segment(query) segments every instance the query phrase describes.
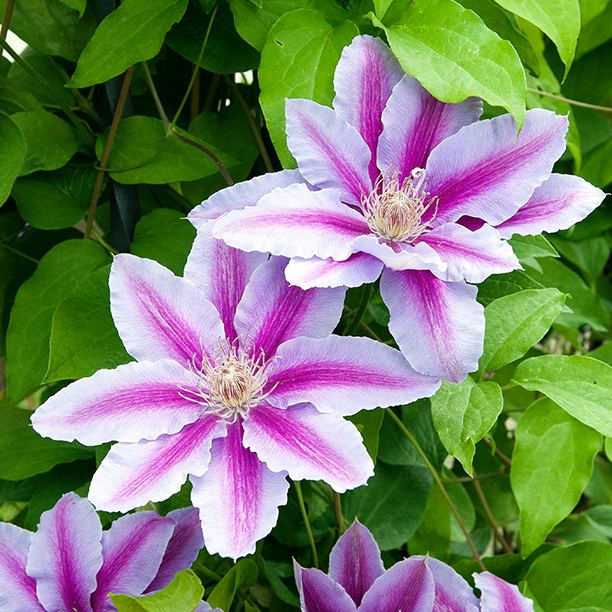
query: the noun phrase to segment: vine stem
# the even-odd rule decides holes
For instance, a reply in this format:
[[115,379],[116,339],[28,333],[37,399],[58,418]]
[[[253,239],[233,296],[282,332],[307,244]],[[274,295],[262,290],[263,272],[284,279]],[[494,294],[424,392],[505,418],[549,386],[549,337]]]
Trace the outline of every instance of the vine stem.
[[334,508],[336,520],[336,526],[339,532],[342,533],[344,524],[344,518],[342,514],[341,499],[340,494],[334,490],[333,494],[334,502]]
[[513,550],[503,536],[503,531],[496,522],[485,496],[480,483],[476,477],[476,473],[474,470],[474,477],[473,483],[477,494],[482,504],[487,517],[493,528],[494,533],[502,545],[507,554],[513,554]]
[[134,69],[132,64],[126,71],[122,87],[106,143],[103,152],[99,170],[97,175],[87,219],[84,238],[89,239],[91,235],[97,204],[99,198],[103,180],[112,147],[118,128],[119,123],[127,96]]
[[298,504],[300,508],[307,532],[313,557],[313,563],[315,568],[319,568],[317,551],[308,517],[305,506],[302,492],[301,487],[301,483],[298,481],[294,481],[294,483],[298,499]]
[[527,86],[527,91],[543,96],[563,101],[569,104],[586,108],[608,112],[612,112],[612,107],[608,107],[596,105],[591,104],[578,101],[571,99],[555,94],[528,87]]
[[360,325],[362,321],[363,316],[367,308],[372,291],[372,284],[367,284],[363,286],[362,298],[360,305],[357,311],[350,324],[351,325],[347,325],[346,332],[342,335],[352,335],[356,332]]
[[[9,29],[10,23],[12,16],[14,6],[16,0],[8,0],[6,5],[1,27],[0,30],[0,36],[2,40],[6,40],[7,33]],[[2,53],[3,49],[0,49],[0,63],[2,60]]]
[[422,458],[440,489],[450,509],[454,515],[464,534],[475,559],[483,571],[487,571],[479,554],[476,549],[467,529],[456,508],[449,496],[435,468],[416,440],[409,431],[399,417],[395,414],[391,408],[386,408],[386,411],[413,445],[418,453]]
[[[501,451],[495,447],[494,452],[497,457],[510,468],[512,467],[512,460],[508,457]],[[493,444],[486,436],[482,439],[489,448],[493,449]]]

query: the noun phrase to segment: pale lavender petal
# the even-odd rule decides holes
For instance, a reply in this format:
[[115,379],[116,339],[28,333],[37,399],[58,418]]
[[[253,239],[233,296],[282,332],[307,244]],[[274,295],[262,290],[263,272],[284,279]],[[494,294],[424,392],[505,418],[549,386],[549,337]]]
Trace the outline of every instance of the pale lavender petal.
[[212,609],[210,605],[206,602],[202,601],[194,611],[195,612],[224,612],[219,608]]
[[519,262],[510,245],[501,239],[498,231],[487,224],[474,232],[461,225],[454,223],[450,223],[435,228],[430,232],[422,236],[421,240],[431,246],[448,267],[446,271],[442,273],[434,271],[436,275],[444,280],[454,282],[464,279],[473,283],[480,283],[492,274],[502,274],[521,267]]
[[313,256],[346,260],[355,249],[350,248],[354,238],[370,231],[363,215],[340,202],[333,190],[310,191],[305,185],[294,185],[287,188],[276,190],[262,198],[257,206],[231,212],[217,221],[213,233],[215,237],[223,239],[228,245],[247,251],[268,251],[274,255],[309,258]]
[[241,251],[229,246],[222,240],[216,239],[211,235],[215,220],[200,225],[185,267],[184,277],[192,282],[216,308],[224,325],[226,338],[232,343],[237,336],[234,326],[236,308],[241,298],[254,270],[269,258],[266,253]]
[[376,154],[379,137],[383,129],[381,117],[386,104],[394,87],[402,78],[404,72],[399,63],[387,45],[379,38],[364,35],[354,38],[352,43],[344,48],[336,69],[334,79],[334,88],[336,92],[333,105],[338,114],[357,129],[370,150],[371,156],[369,171],[373,183],[378,174],[376,163]]
[[415,78],[405,75],[400,83],[396,85],[381,118],[385,126],[380,138],[378,150],[378,166],[382,172],[399,171],[404,177],[408,177],[414,168],[424,168],[431,151],[445,139],[454,134],[463,127],[477,121],[482,113],[482,102],[479,98],[471,97],[459,103],[448,103],[440,102],[424,89]]
[[224,334],[223,325],[215,308],[191,282],[176,276],[172,272],[155,261],[121,253],[114,258],[109,281],[110,287],[111,310],[116,327],[128,353],[139,361],[155,361],[168,358],[185,365],[194,358],[201,359],[203,350],[207,355],[212,355],[218,338]]
[[173,519],[176,523],[169,542],[167,546],[160,566],[156,576],[146,589],[145,594],[165,588],[174,578],[177,573],[191,566],[195,561],[204,544],[198,508],[189,507],[175,510],[168,513],[167,517]]
[[358,287],[365,283],[372,283],[379,277],[384,265],[379,259],[366,253],[356,253],[343,261],[336,261],[330,258],[322,259],[315,257],[310,259],[296,258],[291,259],[286,269],[286,278],[290,283],[306,289],[314,287]]
[[522,235],[535,235],[544,231],[552,233],[562,229],[566,229],[584,218],[600,205],[606,195],[603,191],[592,185],[580,177],[571,175],[552,174],[550,178],[541,184],[535,191],[527,203],[519,209],[517,213],[496,227],[504,239],[516,233]]
[[242,424],[238,422],[228,427],[228,436],[213,441],[211,465],[203,477],[190,477],[193,486],[192,501],[199,509],[206,548],[211,555],[216,553],[225,557],[237,558],[255,552],[256,542],[267,535],[276,524],[278,517],[278,506],[286,504],[289,484],[286,480],[287,471],[274,473],[258,459],[257,455],[242,445]]
[[267,358],[275,356],[279,344],[298,336],[317,337],[325,337],[332,333],[341,318],[346,290],[344,288],[324,289],[316,288],[306,291],[296,286],[290,286],[285,278],[286,258],[273,257],[254,273],[238,306],[236,316],[236,329],[239,334],[248,334],[247,344],[252,343],[258,355],[261,349]]
[[114,370],[100,370],[90,377],[78,380],[58,392],[37,409],[31,418],[35,430],[43,436],[59,440],[71,441],[75,439],[86,445],[95,445],[114,440],[122,442],[136,442],[142,439],[154,439],[165,433],[175,433],[185,425],[197,419],[198,406],[184,397],[192,397],[197,392],[187,393],[188,389],[195,390],[197,381],[192,373],[173,361],[165,360],[154,363],[130,363],[121,365]]
[[256,177],[250,180],[241,182],[216,192],[209,198],[196,207],[188,214],[188,218],[196,228],[210,220],[218,218],[229,211],[255,205],[261,197],[278,187],[286,187],[292,184],[305,182],[298,170],[283,170],[279,172],[271,173]]
[[[89,492],[89,498],[100,510],[126,512],[134,508],[144,505],[149,501],[162,501],[180,490],[188,474],[203,475],[209,464],[212,439],[224,435],[225,425],[214,415],[202,415],[196,422],[186,426],[178,433],[171,435],[163,435],[153,441],[143,441],[131,444],[120,443],[113,446],[100,465],[92,480]],[[194,404],[192,409],[197,412],[200,407]]]
[[476,370],[483,348],[485,323],[483,307],[476,301],[477,288],[462,281],[454,283],[443,281],[427,271],[397,271],[385,270],[381,278],[380,288],[383,299],[390,311],[389,329],[406,358],[417,371],[443,378],[451,382],[462,382],[469,372]]
[[320,570],[303,568],[294,561],[294,569],[298,590],[300,594],[301,612],[356,612],[357,609],[353,601],[343,588],[327,575]]
[[374,473],[372,461],[363,444],[362,438],[355,426],[338,414],[323,414],[310,404],[301,404],[285,409],[279,409],[262,403],[251,411],[244,423],[244,445],[252,450],[275,473],[286,469],[293,480],[323,480],[339,493],[363,485]]
[[102,532],[100,521],[92,505],[86,500],[73,493],[66,493],[57,503],[54,508],[42,514],[38,530],[32,537],[26,570],[28,575],[36,580],[38,599],[46,610],[60,610],[86,612],[91,612],[90,597],[96,588],[96,576],[103,563],[101,542]]
[[349,529],[341,536],[331,552],[329,562],[329,576],[336,582],[343,586],[358,607],[365,593],[370,589],[376,579],[385,572],[379,548],[370,531],[356,520]]
[[479,574],[473,573],[475,585],[481,592],[480,608],[482,612],[534,612],[534,602],[530,599],[521,594],[517,586],[510,584],[494,575],[488,572]]
[[433,224],[438,225],[455,221],[464,215],[480,218],[493,225],[497,225],[510,217],[527,202],[536,187],[549,177],[554,163],[566,149],[564,137],[568,127],[568,118],[542,109],[528,110],[525,123],[518,136],[514,118],[508,114],[477,122],[465,127],[442,142],[431,154],[426,165],[427,191],[438,197],[437,210]]
[[427,565],[427,561],[423,559],[408,558],[394,565],[377,579],[363,598],[359,612],[432,612],[434,600],[434,582],[432,574]]
[[298,163],[300,171],[306,180],[316,187],[333,189],[339,193],[341,200],[355,206],[360,206],[363,194],[369,194],[372,188],[368,170],[372,154],[357,130],[343,119],[339,114],[330,108],[305,99],[286,99],[286,122],[287,144]]
[[352,244],[353,248],[369,254],[377,258],[384,263],[386,267],[396,270],[433,270],[442,272],[446,270],[446,264],[442,262],[440,256],[427,244],[423,242],[416,244],[395,243],[391,245],[383,242],[373,234],[362,236],[355,239]]
[[[434,558],[427,558],[427,564],[433,576],[435,585],[435,599],[433,612],[479,612],[479,603],[472,589],[466,581],[453,569],[448,565]],[[421,556],[413,556],[412,559],[425,559]]]
[[103,533],[102,542],[102,552],[104,563],[97,576],[97,588],[91,599],[94,612],[114,612],[116,609],[108,596],[109,593],[140,596],[155,576],[160,566],[167,545],[173,533],[175,522],[170,518],[160,516],[155,512],[139,512],[119,518],[113,522],[109,530]]
[[11,524],[0,522],[0,609],[4,612],[45,612],[38,600],[35,580],[26,574],[27,557],[32,534],[26,530]]
[[415,372],[400,352],[386,345],[364,337],[350,337],[330,336],[323,339],[297,338],[282,345],[278,352],[279,358],[268,378],[269,403],[280,408],[303,402],[311,402],[322,412],[335,412],[342,415],[350,415],[362,410],[410,403],[419,398],[432,396],[441,384],[437,379]]

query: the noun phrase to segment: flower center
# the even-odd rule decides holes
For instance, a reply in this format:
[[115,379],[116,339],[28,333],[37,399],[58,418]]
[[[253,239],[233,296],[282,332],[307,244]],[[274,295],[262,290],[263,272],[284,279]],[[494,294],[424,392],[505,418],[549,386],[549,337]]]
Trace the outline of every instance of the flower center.
[[[362,208],[366,220],[371,230],[386,242],[397,242],[402,243],[411,242],[430,229],[429,224],[435,216],[437,209],[438,197],[429,198],[430,193],[423,190],[426,183],[425,171],[420,168],[415,168],[409,177],[404,178],[401,183],[398,171],[382,173],[376,182],[374,189],[369,196],[362,197]],[[427,223],[423,223],[422,218],[432,205],[436,210]]]
[[231,343],[227,340],[223,343],[220,338],[211,360],[203,357],[201,367],[197,366],[195,356],[189,363],[189,367],[197,380],[195,398],[193,389],[181,388],[181,397],[206,407],[206,411],[232,423],[240,417],[247,419],[250,409],[258,405],[271,391],[264,393],[268,378],[264,371],[272,359],[266,360],[262,349],[258,355],[254,345],[246,350],[239,348],[239,338]]

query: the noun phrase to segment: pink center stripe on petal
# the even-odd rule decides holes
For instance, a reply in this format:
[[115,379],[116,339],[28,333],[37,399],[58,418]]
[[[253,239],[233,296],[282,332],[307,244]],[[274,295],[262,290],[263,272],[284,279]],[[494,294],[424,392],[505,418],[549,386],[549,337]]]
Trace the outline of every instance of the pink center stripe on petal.
[[5,546],[0,541],[0,555],[1,573],[9,577],[12,588],[17,587],[17,590],[26,592],[31,596],[34,601],[37,601],[36,592],[36,584],[35,580],[26,574],[25,566],[22,560],[15,555],[15,549],[11,546]]

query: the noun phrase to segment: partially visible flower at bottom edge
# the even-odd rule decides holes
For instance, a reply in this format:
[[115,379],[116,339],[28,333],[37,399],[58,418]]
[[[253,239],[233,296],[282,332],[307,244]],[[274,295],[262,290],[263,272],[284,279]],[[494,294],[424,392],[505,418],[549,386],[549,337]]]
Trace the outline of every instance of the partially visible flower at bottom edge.
[[[176,510],[163,517],[152,511],[139,512],[118,518],[107,531],[103,531],[99,518],[90,502],[74,493],[65,493],[52,509],[42,514],[37,532],[33,533],[9,523],[0,523],[0,611],[5,612],[55,612],[59,610],[74,612],[111,612],[116,610],[109,596],[109,592],[138,596],[163,589],[172,581],[176,573],[192,565],[204,544],[197,509],[187,508]],[[211,608],[197,608],[202,612]]]
[[295,571],[302,612],[431,612],[435,610],[449,612],[499,612],[506,609],[516,612],[534,612],[533,601],[522,595],[517,587],[488,572],[474,575],[475,584],[482,594],[480,600],[476,598],[471,587],[456,571],[446,564],[436,559],[415,555],[397,563],[388,570],[384,569],[379,548],[371,533],[366,527],[356,521],[340,538],[330,553],[329,574],[324,574],[321,570],[303,568],[295,562]]

